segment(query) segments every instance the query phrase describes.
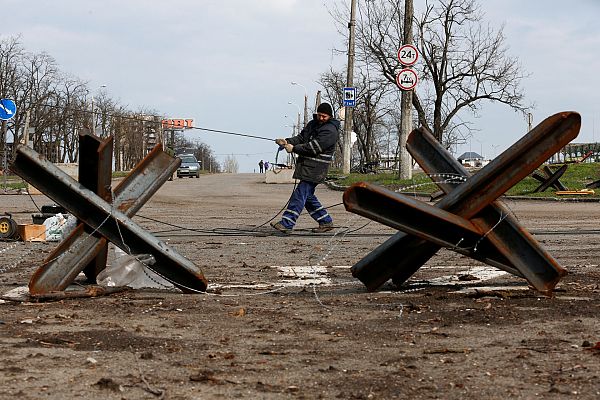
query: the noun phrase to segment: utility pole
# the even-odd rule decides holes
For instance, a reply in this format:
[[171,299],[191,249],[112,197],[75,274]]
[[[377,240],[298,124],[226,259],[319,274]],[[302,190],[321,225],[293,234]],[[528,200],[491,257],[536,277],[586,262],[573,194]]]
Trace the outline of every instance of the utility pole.
[[[343,173],[346,174],[350,173],[351,153],[351,134],[353,127],[353,107],[345,107],[343,149]],[[347,76],[346,87],[353,87],[353,79],[355,47],[355,20],[356,0],[351,0],[351,10],[350,21],[348,25],[349,29],[348,53]]]
[[306,92],[305,91],[304,102],[304,126],[305,128],[308,122],[308,97]]
[[[401,131],[399,137],[399,173],[398,177],[401,179],[412,179],[412,158],[406,149],[406,145],[409,133],[412,129],[412,98],[413,90],[403,90],[401,96]],[[403,29],[403,45],[412,44],[413,40],[412,26],[413,12],[413,0],[405,0],[404,26]]]

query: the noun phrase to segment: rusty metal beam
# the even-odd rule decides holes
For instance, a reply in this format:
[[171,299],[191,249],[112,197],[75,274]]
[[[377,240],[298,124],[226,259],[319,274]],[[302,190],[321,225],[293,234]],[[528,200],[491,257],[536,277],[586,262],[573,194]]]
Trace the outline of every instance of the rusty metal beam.
[[[396,193],[369,183],[360,182],[353,185],[345,191],[343,199],[348,211],[358,214],[432,243],[440,247],[448,248],[466,256],[474,258],[516,275],[522,275],[511,264],[483,239],[485,233],[470,221],[464,219],[438,208],[400,193]],[[489,258],[492,254],[496,258]]]
[[[113,136],[110,136],[103,140],[88,133],[79,135],[79,156],[78,179],[81,184],[98,195],[107,202],[112,202],[112,191],[111,187],[112,169]],[[86,266],[83,271],[90,282],[96,283],[96,277],[106,266],[108,251],[108,244],[106,243],[99,250],[95,258],[90,262]],[[86,233],[90,234],[94,231],[89,227],[83,226]],[[101,235],[94,233],[94,236],[101,238]]]
[[596,181],[586,184],[586,188],[593,189],[600,188],[600,180],[596,180]]
[[[128,253],[139,254],[145,253],[153,255],[156,260],[153,270],[169,279],[176,286],[185,291],[206,291],[207,281],[200,269],[187,259],[147,232],[133,221],[126,214],[74,180],[54,165],[42,158],[34,151],[27,147],[19,146],[13,166],[13,170],[58,203],[67,209],[86,224],[96,230],[103,236]],[[125,202],[129,198],[132,211],[141,208],[140,203],[131,198],[141,187],[135,184],[137,180],[133,179],[131,191],[122,197]],[[140,193],[140,197],[146,197],[145,193]],[[149,179],[143,176],[142,180]]]
[[56,291],[60,291],[66,289],[75,279],[82,270],[87,266],[93,263],[97,256],[107,245],[107,239],[91,235],[84,230],[85,224],[78,224],[75,230],[54,249],[42,264],[33,274],[29,282],[29,288],[30,294],[41,294]]
[[[482,231],[486,233],[486,241],[515,268],[537,289],[542,292],[550,292],[566,272],[517,221],[513,214],[497,199],[469,220]],[[413,136],[407,144],[409,150],[427,173],[439,173],[440,169],[465,176],[470,175],[460,163],[451,156],[428,132],[424,134]],[[575,123],[575,129],[562,140],[571,140],[578,134],[579,127],[574,120],[568,123]],[[439,184],[440,188],[448,192],[452,191],[452,185]],[[541,155],[536,159],[542,163],[545,156]],[[498,259],[494,254],[488,254],[491,259]],[[562,146],[560,141],[553,146]],[[425,155],[433,158],[425,160]],[[439,206],[444,206],[442,201]],[[470,180],[463,184],[469,184]],[[479,248],[484,251],[483,247]]]
[[581,118],[579,114],[574,112],[562,112],[547,118],[516,143],[484,167],[467,181],[445,196],[440,202],[440,207],[466,218],[471,218],[485,207],[527,176],[540,165],[577,136],[581,125]]
[[[457,187],[455,182],[442,183],[437,186],[448,193],[436,206],[468,219],[476,225],[479,219],[474,217],[512,186],[528,175],[551,155],[572,140],[579,132],[581,120],[579,114],[572,112],[565,112],[549,117],[465,183]],[[395,282],[402,283],[407,279],[438,250],[439,246],[400,231],[366,256],[352,267],[352,273],[366,285],[369,290],[374,290],[393,276]],[[430,143],[421,143],[425,145],[421,150],[416,149],[416,145],[409,145],[409,150],[419,153],[418,161],[425,171],[432,173],[452,173],[465,174],[462,166],[456,167],[457,162],[451,157],[440,157],[440,149]],[[536,275],[541,271],[528,270],[528,278],[537,289],[548,293],[566,272],[557,264],[552,268],[544,267],[541,272],[542,276]],[[516,232],[525,237],[527,243],[533,237],[516,225],[512,226],[516,222],[502,207],[481,213],[486,216],[480,226],[490,228],[507,220],[509,229],[501,229],[497,232]],[[410,137],[426,137],[417,130],[412,132]],[[546,259],[547,253],[540,249],[538,253],[539,258]],[[496,220],[494,225],[489,226],[492,219]],[[495,240],[502,242],[501,237]],[[400,252],[404,256],[399,259]],[[492,232],[496,232],[497,226]]]
[[[92,262],[95,257],[103,248],[99,241],[108,242],[100,235],[90,236],[90,231],[84,231],[84,226],[80,226],[48,256],[42,265],[32,276],[29,283],[30,293],[35,294],[64,290],[88,264]],[[158,144],[114,190],[114,197],[113,206],[123,211],[128,217],[132,217],[141,207],[179,167],[181,160],[170,156],[162,151],[162,146]]]

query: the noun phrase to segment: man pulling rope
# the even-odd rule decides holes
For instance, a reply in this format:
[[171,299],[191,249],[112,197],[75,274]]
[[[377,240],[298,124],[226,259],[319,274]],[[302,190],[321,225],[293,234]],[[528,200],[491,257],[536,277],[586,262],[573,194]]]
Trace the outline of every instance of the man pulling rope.
[[293,178],[300,181],[292,194],[286,210],[284,211],[281,221],[270,224],[273,228],[284,233],[291,233],[301,212],[305,208],[313,219],[318,222],[319,226],[311,231],[315,233],[321,233],[329,231],[334,228],[333,220],[314,194],[317,185],[325,181],[332,160],[339,134],[340,122],[333,118],[333,111],[331,105],[327,103],[323,103],[318,106],[317,111],[313,118],[297,136],[291,138],[274,140],[278,145],[283,146],[288,153],[294,153],[299,154]]

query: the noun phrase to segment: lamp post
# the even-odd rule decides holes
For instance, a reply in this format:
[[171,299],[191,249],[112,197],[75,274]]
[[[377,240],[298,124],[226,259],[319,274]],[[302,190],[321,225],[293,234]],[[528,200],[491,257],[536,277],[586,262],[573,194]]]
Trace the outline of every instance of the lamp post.
[[495,144],[497,145],[492,144],[494,145],[492,145],[493,151],[493,156],[495,160],[497,153],[497,149],[500,145]]
[[305,127],[308,122],[308,109],[307,102],[308,100],[307,91],[306,87],[305,87],[297,82],[293,81],[290,84],[299,86],[303,88],[305,93],[304,100],[304,125]]
[[[296,134],[296,130],[297,126],[292,120],[292,124],[287,124],[283,126],[286,127],[291,127],[292,129],[292,135],[290,136],[294,136]],[[288,115],[284,115],[285,118],[289,118],[291,119]]]
[[297,109],[298,110],[297,119],[297,126],[298,130],[297,133],[300,133],[301,129],[300,128],[300,107],[296,104],[290,101],[288,101],[289,106],[290,105],[294,105]]
[[[95,124],[96,126],[95,119],[94,100],[95,98],[93,93],[92,92],[91,101],[91,119],[92,117],[91,132],[94,136],[95,134]],[[108,86],[105,84],[101,85],[95,90],[97,91],[103,88],[105,88]]]
[[[298,132],[300,131],[300,127],[294,124],[290,125],[291,124],[287,124],[283,126],[286,127],[291,127],[292,129],[292,136],[294,136],[296,131],[297,128]],[[289,153],[284,152],[282,153],[286,155],[286,164],[288,165],[292,165],[292,161],[293,155]],[[282,150],[281,147],[280,150]]]
[[475,139],[480,145],[480,154],[479,154],[482,158],[484,157],[483,154],[483,145],[482,141],[478,140],[480,139]]
[[294,135],[295,134],[296,126],[295,124],[285,124],[284,127],[290,128],[291,126],[292,130],[292,135]]

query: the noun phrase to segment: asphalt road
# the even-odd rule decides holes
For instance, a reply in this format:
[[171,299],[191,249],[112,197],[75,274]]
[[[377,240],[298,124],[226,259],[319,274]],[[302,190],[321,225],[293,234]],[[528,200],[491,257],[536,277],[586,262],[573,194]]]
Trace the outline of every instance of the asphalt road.
[[[372,293],[351,275],[348,268],[388,238],[395,231],[346,212],[341,204],[342,193],[319,186],[317,196],[329,207],[338,229],[320,236],[309,231],[316,223],[303,214],[294,233],[283,237],[267,225],[285,205],[293,185],[264,185],[261,174],[221,174],[168,181],[133,219],[197,265],[209,281],[209,293],[185,294],[166,288],[137,290],[101,297],[45,302],[0,300],[0,398],[55,399],[90,397],[122,399],[286,398],[427,399],[568,398],[595,399],[600,395],[600,337],[597,320],[600,289],[598,223],[600,214],[597,203],[510,201],[506,203],[524,227],[570,272],[559,284],[553,298],[535,292],[523,280],[448,250],[441,250],[400,289],[389,283]],[[22,287],[57,243],[0,242],[0,294]],[[28,195],[0,195],[1,207],[21,223],[29,222],[36,209]],[[38,205],[49,203],[43,196],[33,196]]]

